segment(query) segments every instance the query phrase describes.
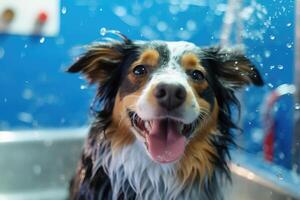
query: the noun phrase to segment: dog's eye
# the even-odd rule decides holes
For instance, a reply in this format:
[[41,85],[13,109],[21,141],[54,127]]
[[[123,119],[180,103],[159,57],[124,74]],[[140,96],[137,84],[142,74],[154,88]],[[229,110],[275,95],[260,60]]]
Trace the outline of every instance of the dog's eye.
[[192,70],[194,71],[190,71],[189,74],[192,79],[196,81],[202,81],[204,79],[204,75],[201,71],[197,70]]
[[147,72],[147,70],[145,66],[143,65],[139,65],[133,68],[133,72],[135,76],[141,76],[146,74]]

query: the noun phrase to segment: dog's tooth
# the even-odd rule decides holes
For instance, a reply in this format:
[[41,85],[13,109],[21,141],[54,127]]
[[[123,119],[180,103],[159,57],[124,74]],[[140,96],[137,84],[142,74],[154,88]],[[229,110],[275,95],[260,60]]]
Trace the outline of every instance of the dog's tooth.
[[145,127],[147,130],[148,131],[152,130],[151,129],[149,121],[145,121]]
[[150,132],[152,128],[151,121],[148,121],[149,129]]

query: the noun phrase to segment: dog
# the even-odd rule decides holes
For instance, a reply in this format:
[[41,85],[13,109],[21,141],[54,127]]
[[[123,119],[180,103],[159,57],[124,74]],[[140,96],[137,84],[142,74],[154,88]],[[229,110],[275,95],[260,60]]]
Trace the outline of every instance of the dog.
[[97,91],[93,108],[95,119],[91,126],[76,173],[70,185],[70,200],[119,200],[123,199],[160,200],[194,199],[207,200],[222,199],[222,184],[231,178],[227,162],[230,160],[229,149],[234,143],[232,130],[238,128],[233,119],[232,112],[233,107],[240,107],[234,92],[250,84],[258,86],[263,86],[262,77],[250,60],[246,58],[240,50],[217,47],[201,48],[192,43],[182,41],[176,42],[154,41],[133,41],[118,32],[121,39],[91,45],[88,49],[67,71],[73,73],[79,72],[85,75],[90,84],[97,84]]

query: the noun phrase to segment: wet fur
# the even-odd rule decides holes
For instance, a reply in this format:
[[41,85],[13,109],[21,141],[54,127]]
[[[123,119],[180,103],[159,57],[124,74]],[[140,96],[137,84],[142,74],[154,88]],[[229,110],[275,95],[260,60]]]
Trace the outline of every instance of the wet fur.
[[[142,153],[137,157],[136,152],[142,150],[129,129],[113,120],[113,110],[117,97],[118,92],[122,85],[126,85],[127,91],[120,92],[121,96],[137,90],[136,85],[132,85],[126,79],[127,72],[131,64],[138,59],[140,44],[131,41],[122,36],[125,42],[103,43],[94,45],[73,65],[69,68],[69,72],[80,72],[86,75],[89,82],[98,84],[97,94],[92,108],[95,118],[84,146],[84,150],[75,175],[70,186],[70,200],[124,199],[153,199],[153,193],[160,194],[159,199],[196,199],[207,200],[222,199],[221,185],[226,181],[230,180],[230,173],[227,163],[230,158],[229,147],[233,145],[232,129],[237,128],[231,117],[232,107],[236,106],[239,110],[239,102],[234,94],[235,90],[251,83],[262,86],[263,82],[257,70],[251,63],[240,51],[232,50],[225,50],[219,47],[205,48],[199,53],[202,65],[208,73],[207,78],[208,86],[202,94],[204,99],[212,105],[217,104],[215,111],[211,110],[215,115],[205,129],[200,131],[204,134],[205,138],[192,138],[197,145],[196,149],[187,149],[186,158],[179,162],[180,167],[174,170],[174,164],[160,165],[153,162]],[[114,140],[118,132],[123,132],[123,138],[117,140],[118,145]],[[201,156],[197,159],[188,157],[195,152]],[[166,55],[162,47],[160,55]],[[183,182],[175,184],[178,179]],[[211,98],[212,94],[216,97]]]

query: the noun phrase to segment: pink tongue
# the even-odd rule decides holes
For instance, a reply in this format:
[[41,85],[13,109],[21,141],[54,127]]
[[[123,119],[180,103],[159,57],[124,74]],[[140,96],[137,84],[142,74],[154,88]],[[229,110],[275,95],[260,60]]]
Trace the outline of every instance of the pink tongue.
[[172,120],[168,120],[164,119],[166,120],[155,120],[152,124],[152,129],[148,137],[147,137],[149,153],[154,160],[161,163],[166,163],[174,161],[180,158],[183,154],[185,147],[185,137],[181,135],[179,131],[176,123]]

